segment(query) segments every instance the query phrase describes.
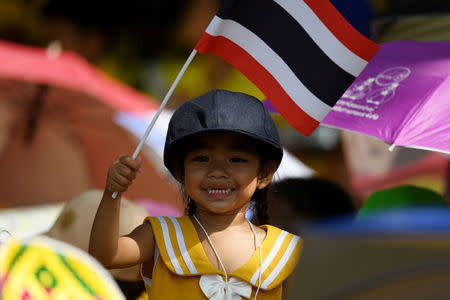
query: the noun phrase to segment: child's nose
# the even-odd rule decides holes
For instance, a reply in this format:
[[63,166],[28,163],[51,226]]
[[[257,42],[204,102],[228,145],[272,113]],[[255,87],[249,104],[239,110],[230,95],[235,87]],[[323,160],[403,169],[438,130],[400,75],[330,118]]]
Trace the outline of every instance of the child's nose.
[[226,162],[225,162],[221,160],[215,160],[210,164],[209,177],[222,178],[227,178],[228,176],[227,168],[226,166]]

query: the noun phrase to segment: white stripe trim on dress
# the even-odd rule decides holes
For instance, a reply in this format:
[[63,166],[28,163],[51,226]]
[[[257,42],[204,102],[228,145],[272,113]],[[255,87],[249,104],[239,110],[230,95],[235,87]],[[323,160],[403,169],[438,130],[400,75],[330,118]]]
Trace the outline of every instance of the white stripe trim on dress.
[[253,275],[250,281],[253,285],[257,285],[256,284],[257,279],[258,281],[259,271],[261,268],[261,273],[265,273],[264,272],[270,264],[275,257],[281,247],[283,243],[283,242],[288,234],[288,232],[283,230],[279,235],[276,241],[270,251],[268,255],[264,260],[262,264],[256,271]]
[[299,237],[294,235],[286,250],[284,254],[272,272],[266,278],[261,287],[265,289],[268,287],[279,274],[286,264],[290,257],[298,242],[300,238]]
[[159,256],[159,252],[156,244],[155,244],[154,261],[152,271],[152,278],[150,278],[144,275],[143,270],[144,263],[141,264],[140,269],[140,273],[143,280],[148,286],[151,286],[153,276],[156,266],[157,261]]
[[175,228],[176,234],[177,239],[180,251],[184,261],[191,274],[198,274],[198,272],[195,267],[190,257],[185,244],[183,235],[182,230],[178,221],[173,217],[169,216],[168,218],[171,220]]
[[143,270],[143,265],[145,264],[141,264],[140,269],[140,273],[143,280],[146,285],[151,286],[152,279],[144,275]]
[[169,258],[174,268],[176,273],[180,275],[184,275],[184,273],[175,255],[172,245],[169,233],[168,226],[164,218],[159,216],[157,217],[156,217],[160,222],[162,228],[164,241]]
[[159,250],[156,244],[155,246],[154,261],[154,263],[152,271],[152,279],[153,277],[153,276],[156,266],[159,256]]
[[356,77],[360,74],[368,62],[360,57],[349,49],[343,44],[336,37],[317,16],[304,1],[294,0],[273,0],[279,5],[297,21],[314,41],[331,60],[348,73]]
[[288,95],[296,104],[300,108],[311,117],[318,121],[322,121],[331,109],[331,106],[322,101],[314,94],[308,90],[279,55],[254,33],[235,21],[229,19],[225,19],[215,16],[205,31],[210,35],[215,36],[222,36],[233,42],[243,49],[268,71],[277,81]]

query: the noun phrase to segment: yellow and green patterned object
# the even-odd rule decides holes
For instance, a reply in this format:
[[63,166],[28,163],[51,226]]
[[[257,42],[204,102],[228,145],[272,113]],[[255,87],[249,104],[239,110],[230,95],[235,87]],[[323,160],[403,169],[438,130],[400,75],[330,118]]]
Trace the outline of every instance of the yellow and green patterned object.
[[73,246],[47,237],[39,236],[26,240],[10,239],[0,247],[0,300],[48,300],[52,299],[71,300],[83,299],[88,300],[121,300],[125,299],[119,288],[112,277],[98,262],[83,251]]

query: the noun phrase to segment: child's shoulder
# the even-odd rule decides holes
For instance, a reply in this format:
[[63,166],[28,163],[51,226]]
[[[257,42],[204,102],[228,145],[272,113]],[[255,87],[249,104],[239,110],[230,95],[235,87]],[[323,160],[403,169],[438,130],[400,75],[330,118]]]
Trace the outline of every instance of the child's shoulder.
[[144,222],[149,222],[152,227],[153,231],[160,231],[163,233],[172,228],[173,228],[175,232],[179,231],[183,233],[191,232],[192,234],[192,229],[194,229],[192,221],[188,215],[184,215],[179,217],[169,216],[149,216],[144,219]]
[[280,228],[270,225],[263,225],[259,227],[266,231],[266,237],[263,243],[271,247],[279,248],[288,251],[293,251],[301,249],[303,244],[303,240],[301,237]]
[[274,226],[268,225],[263,225],[259,227],[265,229],[267,233],[264,241],[262,244],[262,252],[263,260],[262,264],[268,266],[265,270],[271,270],[271,273],[265,272],[263,274],[263,278],[267,276],[266,280],[263,279],[261,288],[266,289],[270,289],[276,286],[285,280],[294,270],[300,258],[303,246],[303,239],[296,235]]
[[178,275],[189,276],[205,273],[211,273],[215,270],[209,265],[205,267],[205,263],[198,263],[198,261],[207,261],[203,249],[195,228],[190,217],[186,216],[176,217],[167,216],[147,217],[145,220],[151,224],[158,252],[164,265],[173,273]]
[[259,226],[261,229],[265,230],[268,236],[270,235],[269,239],[270,238],[275,238],[279,239],[283,238],[284,239],[286,237],[291,238],[295,237],[295,239],[301,239],[301,237],[275,226],[267,224]]

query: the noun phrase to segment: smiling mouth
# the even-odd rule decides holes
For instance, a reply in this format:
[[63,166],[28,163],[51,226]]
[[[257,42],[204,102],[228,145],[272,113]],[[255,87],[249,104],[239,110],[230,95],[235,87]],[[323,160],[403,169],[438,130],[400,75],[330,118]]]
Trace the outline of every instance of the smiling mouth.
[[232,189],[226,188],[208,188],[204,190],[210,195],[213,196],[225,196],[230,194],[234,191]]

